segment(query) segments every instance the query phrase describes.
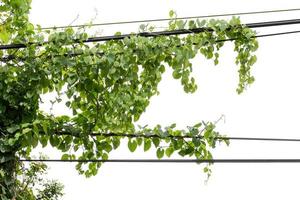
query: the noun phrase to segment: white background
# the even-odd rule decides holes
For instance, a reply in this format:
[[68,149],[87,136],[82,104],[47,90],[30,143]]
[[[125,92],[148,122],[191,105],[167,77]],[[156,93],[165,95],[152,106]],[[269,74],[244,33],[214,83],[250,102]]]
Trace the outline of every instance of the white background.
[[[219,66],[214,66],[212,61],[207,61],[200,55],[194,61],[194,72],[199,88],[195,94],[185,94],[179,82],[171,78],[170,72],[165,73],[159,87],[161,92],[160,96],[153,97],[150,105],[138,123],[142,125],[148,124],[152,126],[158,124],[167,125],[176,122],[180,128],[197,123],[202,120],[215,120],[224,114],[226,120],[218,123],[218,131],[229,136],[254,137],[267,137],[300,138],[299,116],[300,106],[300,81],[299,77],[300,73],[299,58],[300,34],[281,36],[259,39],[260,46],[257,52],[258,62],[254,65],[253,72],[256,80],[252,86],[240,96],[234,92],[237,85],[237,67],[234,63],[235,54],[230,43],[227,43],[220,53],[220,62]],[[300,164],[214,164],[213,169],[213,175],[207,184],[204,183],[205,177],[202,171],[203,166],[195,164],[127,164],[105,163],[97,176],[87,179],[82,176],[78,176],[73,164],[61,163],[49,164],[50,168],[49,177],[59,180],[65,184],[65,193],[64,200],[89,199],[129,199],[133,200],[142,199],[146,200],[161,199],[255,199],[299,199]],[[291,8],[300,8],[300,2],[295,0],[276,1],[246,0],[242,1],[226,0],[195,1],[190,0],[180,1],[158,0],[146,1],[142,0],[122,1],[112,0],[108,1],[84,0],[33,0],[30,18],[33,23],[39,24],[43,27],[57,25],[68,25],[79,15],[77,20],[72,24],[79,24],[88,22],[95,17],[94,23],[120,21],[162,18],[168,17],[168,12],[172,9],[176,11],[179,17],[201,15],[264,10]],[[299,143],[283,142],[252,142],[232,141],[230,147],[220,146],[213,152],[214,158],[299,158],[300,148]],[[243,23],[299,18],[300,12],[241,16]],[[127,143],[125,139],[122,148],[111,154],[110,158],[155,158],[155,151],[144,153],[141,148],[135,153],[131,153],[126,148]],[[125,33],[138,30],[138,25],[124,25],[111,27],[100,27],[96,30],[98,34],[108,34],[120,30]],[[290,30],[300,30],[300,26],[281,27],[257,29],[258,33],[276,32]],[[52,158],[59,158],[60,154],[54,150],[48,148],[45,152]],[[55,114],[64,114],[69,113],[64,109],[56,107]],[[43,109],[47,110],[50,105],[42,105]],[[167,24],[158,24],[159,27]]]

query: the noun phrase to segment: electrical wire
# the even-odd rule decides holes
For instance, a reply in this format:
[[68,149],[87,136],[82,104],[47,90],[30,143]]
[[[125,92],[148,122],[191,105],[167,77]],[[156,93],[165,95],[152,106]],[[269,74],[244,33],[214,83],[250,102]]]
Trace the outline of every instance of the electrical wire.
[[300,139],[290,138],[268,138],[252,137],[218,137],[215,139],[221,139],[236,140],[253,141],[264,141],[281,142],[300,142]]
[[[297,31],[292,31],[282,32],[272,33],[257,35],[252,38],[259,38],[268,37],[284,35],[295,34],[300,33],[300,30],[295,30]],[[25,60],[25,58],[22,58],[11,55],[10,55],[8,56],[7,56],[0,58],[0,61],[5,62],[18,58],[20,60]],[[228,38],[230,39],[218,40],[215,42],[222,42],[233,41],[237,39],[235,38]],[[77,53],[79,54],[77,54],[71,53],[73,54],[66,54],[63,56],[75,57],[83,54]],[[104,54],[103,52],[94,53],[99,56],[105,55]],[[36,57],[32,57],[32,58],[36,58],[39,56],[34,56]]]
[[[134,134],[113,133],[94,133],[89,136],[97,137],[95,136],[110,137],[119,137],[138,138],[166,138],[185,139],[192,139],[194,138],[201,139],[205,138],[202,136],[191,136],[187,135],[181,136],[177,136],[169,135],[163,136],[151,134],[150,135]],[[300,142],[300,139],[292,138],[271,138],[251,137],[244,137],[216,136],[218,137],[214,137],[214,139],[221,140],[236,140],[255,141],[261,141],[288,142]],[[60,135],[71,135],[73,134],[63,133]]]
[[[158,22],[165,21],[169,21],[173,19],[167,18],[161,18],[159,19],[152,19],[140,20],[128,21],[110,22],[100,23],[90,24],[86,25],[86,24],[73,25],[63,26],[43,27],[41,28],[42,30],[53,29],[76,28],[78,28],[88,26],[98,26],[117,25],[127,24],[140,23]],[[220,14],[206,15],[196,16],[180,17],[176,17],[176,20],[184,20],[202,18],[224,17],[228,16],[243,15],[263,14],[271,13],[286,12],[296,11],[300,11],[300,8],[296,8],[294,9],[286,9],[272,10],[256,11],[244,12],[230,13]]]
[[[74,43],[78,43],[81,42],[85,43],[96,42],[100,42],[114,40],[122,40],[126,38],[134,36],[149,37],[165,36],[178,35],[196,33],[198,33],[206,31],[214,31],[208,28],[196,28],[194,29],[182,29],[169,31],[145,32],[131,34],[113,35],[96,37],[92,37],[82,41],[75,39],[74,38]],[[244,25],[250,28],[258,28],[276,26],[278,26],[300,24],[300,19],[292,19],[288,20],[270,21],[264,22],[262,22],[250,23]],[[41,46],[47,43],[49,43],[49,41],[47,41],[43,43],[36,43],[18,44],[14,44],[0,45],[0,50],[15,49],[25,48],[29,45],[34,45]]]
[[266,159],[262,158],[264,159],[105,159],[76,159],[72,160],[50,159],[19,159],[20,162],[50,162],[77,163],[96,163],[100,162],[107,163],[300,163],[300,159]]
[[253,37],[255,38],[270,37],[275,36],[286,35],[300,33],[300,30],[295,30],[297,31],[290,31],[282,32],[272,33],[257,35]]

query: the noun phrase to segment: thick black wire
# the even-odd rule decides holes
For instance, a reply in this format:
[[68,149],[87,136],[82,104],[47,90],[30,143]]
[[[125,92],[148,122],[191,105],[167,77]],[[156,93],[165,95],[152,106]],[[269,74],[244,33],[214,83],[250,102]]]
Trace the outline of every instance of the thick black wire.
[[[198,33],[206,31],[214,31],[208,28],[196,28],[194,29],[183,29],[168,31],[146,32],[138,33],[134,34],[112,35],[110,36],[92,37],[82,41],[74,39],[74,43],[84,42],[82,43],[99,42],[114,40],[122,40],[126,38],[134,36],[149,37],[165,36],[178,35],[196,33]],[[280,26],[287,25],[300,24],[300,19],[293,19],[289,20],[271,21],[265,22],[249,23],[244,25],[250,28],[259,28],[263,27]],[[0,45],[0,50],[14,49],[25,48],[29,45],[34,45],[41,46],[49,42],[47,40],[46,42],[38,44],[38,43],[16,44]]]
[[[296,30],[298,31],[293,31],[281,32],[273,33],[258,35],[257,35],[252,38],[258,38],[267,37],[276,36],[292,34],[300,33],[300,30]],[[23,60],[26,58],[21,58],[13,56],[14,55],[10,55],[5,57],[0,58],[0,61],[6,62],[14,59],[19,58],[20,60],[24,59]],[[229,38],[231,39],[218,40],[215,42],[220,42],[233,41],[237,39],[235,38]],[[75,57],[76,56],[83,55],[81,54],[65,54],[65,56]],[[95,54],[99,55],[97,56],[101,56],[104,54],[100,52]],[[37,58],[38,56],[34,57],[32,58]]]
[[112,163],[300,163],[300,159],[106,159],[108,160],[100,159],[77,159],[71,160],[51,159],[21,159],[18,161],[23,162],[54,162],[75,163],[73,162],[80,163],[101,162]]
[[[42,30],[53,29],[73,28],[78,28],[86,26],[98,26],[117,25],[125,24],[140,23],[158,22],[163,21],[169,21],[172,19],[168,18],[161,18],[159,19],[153,19],[139,20],[129,21],[109,22],[102,23],[88,24],[89,25],[83,24],[75,25],[61,26],[45,27],[41,28]],[[198,16],[180,17],[176,17],[177,20],[184,20],[200,18],[204,18],[221,17],[231,16],[240,15],[246,15],[261,14],[274,13],[281,12],[300,11],[300,8],[297,8],[293,9],[284,9],[274,10],[256,11],[244,12],[230,13],[222,14],[204,15]]]

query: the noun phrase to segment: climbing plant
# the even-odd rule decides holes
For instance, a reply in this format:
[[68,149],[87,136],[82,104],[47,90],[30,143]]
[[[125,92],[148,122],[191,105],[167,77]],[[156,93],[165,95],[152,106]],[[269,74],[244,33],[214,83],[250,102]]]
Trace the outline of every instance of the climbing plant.
[[[256,59],[254,53],[258,46],[255,36],[255,32],[240,23],[239,18],[233,17],[230,21],[220,20],[193,20],[187,21],[177,20],[174,11],[170,12],[169,30],[185,29],[190,30],[191,34],[179,35],[144,37],[134,34],[121,40],[112,40],[96,43],[84,43],[90,37],[85,31],[86,27],[76,30],[69,28],[62,30],[55,30],[44,31],[38,26],[34,27],[28,20],[28,14],[30,7],[30,0],[3,0],[0,6],[1,15],[0,36],[1,44],[25,44],[27,48],[1,50],[0,54],[1,58],[0,77],[0,190],[2,200],[16,198],[16,174],[20,169],[19,158],[30,158],[31,150],[39,145],[43,147],[49,145],[62,151],[62,159],[108,159],[111,151],[117,149],[124,138],[128,138],[128,148],[133,153],[139,145],[146,151],[152,147],[156,149],[156,154],[159,159],[165,156],[169,157],[175,152],[182,156],[193,156],[200,160],[212,158],[211,149],[215,147],[217,142],[229,142],[225,139],[220,139],[219,133],[215,131],[215,122],[202,122],[183,130],[176,129],[176,124],[163,128],[159,125],[153,128],[145,127],[137,127],[136,123],[149,104],[152,96],[158,94],[158,85],[166,68],[171,68],[173,77],[180,81],[186,93],[193,93],[198,88],[191,74],[193,67],[191,60],[199,54],[213,60],[215,65],[219,63],[219,51],[227,40],[233,41],[239,78],[237,89],[237,93],[243,92],[254,80],[250,70]],[[55,116],[48,113],[44,113],[38,108],[42,103],[41,95],[52,92],[56,93],[56,104],[67,98],[65,106],[73,112],[72,116]],[[79,163],[76,167],[79,172],[88,176],[95,175],[102,163]],[[153,31],[153,27],[142,25],[139,31],[148,32]],[[193,33],[194,28],[203,28],[203,32]],[[203,170],[210,175],[211,169],[207,165]],[[128,137],[131,133],[134,137]],[[190,136],[187,140],[184,136]]]

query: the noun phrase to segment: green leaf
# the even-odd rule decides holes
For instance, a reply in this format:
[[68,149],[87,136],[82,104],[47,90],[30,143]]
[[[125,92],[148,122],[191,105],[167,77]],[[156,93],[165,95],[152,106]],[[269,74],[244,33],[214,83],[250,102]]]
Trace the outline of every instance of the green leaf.
[[8,141],[8,145],[13,146],[15,144],[16,140],[13,138],[9,138]]
[[237,17],[233,16],[231,20],[229,22],[230,25],[233,26],[240,25],[240,21],[239,17]]
[[48,134],[48,126],[49,126],[48,122],[44,121],[42,123],[42,127],[45,134]]
[[139,70],[138,66],[136,65],[135,64],[132,68],[132,71],[135,73],[137,73]]
[[105,160],[109,159],[108,158],[108,154],[107,153],[103,153],[102,155],[102,159]]
[[6,30],[7,29],[1,28],[4,26],[0,26],[0,41],[2,41],[2,43],[7,43],[9,41],[10,35]]
[[39,129],[37,125],[35,124],[33,124],[33,131],[35,135],[39,135]]
[[33,148],[37,147],[39,141],[37,135],[34,135],[33,133],[32,137],[31,144]]
[[165,71],[165,67],[166,66],[162,65],[159,67],[159,71],[162,73],[166,72]]
[[30,128],[26,128],[22,130],[22,133],[25,134],[31,132],[33,130]]
[[170,10],[169,13],[169,17],[172,18],[177,14],[172,10]]
[[201,20],[201,22],[198,18],[196,21],[198,28],[199,28],[203,27],[206,23],[206,20]]
[[13,133],[19,129],[19,126],[17,125],[12,125],[11,127],[7,128],[7,130],[9,133]]
[[149,150],[151,147],[151,140],[147,138],[145,138],[144,141],[144,150],[145,152]]
[[178,29],[184,29],[185,27],[186,22],[182,20],[177,20],[176,23]]
[[120,139],[115,137],[114,136],[112,140],[113,146],[113,148],[116,149],[120,146]]
[[193,29],[196,28],[196,24],[194,20],[190,20],[188,23],[189,29]]
[[158,138],[153,138],[152,141],[156,148],[157,147],[158,147],[160,143],[160,139]]
[[197,147],[199,146],[201,141],[200,138],[193,138],[192,140],[193,144]]
[[225,142],[228,147],[230,143],[230,140],[228,139],[224,139],[224,143]]
[[63,160],[69,160],[69,154],[63,154],[61,158]]
[[212,134],[212,130],[206,130],[204,134],[204,138],[207,140],[210,139],[210,138]]
[[71,103],[72,102],[68,101],[64,104],[69,108],[70,108]]
[[57,147],[59,145],[60,141],[58,137],[56,136],[51,135],[50,138],[50,143],[53,147]]
[[182,78],[181,77],[182,75],[179,70],[174,70],[172,74],[173,78],[176,79]]
[[48,139],[47,136],[40,136],[40,142],[43,148],[46,146],[47,146]]
[[115,55],[111,53],[110,52],[107,56],[107,59],[110,65],[111,64],[113,63],[115,59]]
[[249,61],[249,65],[253,65],[257,60],[257,57],[254,55],[253,57],[252,55]]
[[160,148],[158,148],[156,152],[157,158],[160,159],[164,156],[164,149]]
[[187,154],[186,153],[185,150],[181,150],[177,153],[183,157]]
[[165,150],[167,151],[165,152],[168,157],[169,157],[173,154],[174,150],[174,148],[173,147],[169,147]]
[[176,123],[174,123],[170,125],[169,128],[174,129],[176,127]]
[[138,146],[140,146],[142,144],[143,140],[143,139],[139,137],[137,138],[136,139]]
[[206,167],[204,169],[203,167],[203,172],[206,173],[210,170],[208,169],[210,168]]
[[128,142],[128,147],[131,152],[134,152],[136,150],[137,146],[137,142],[134,140],[130,139]]
[[200,128],[202,125],[201,121],[200,123],[195,124],[194,127],[196,128]]
[[107,142],[101,142],[101,145],[104,151],[105,150],[108,154],[111,150],[112,152],[112,146]]

